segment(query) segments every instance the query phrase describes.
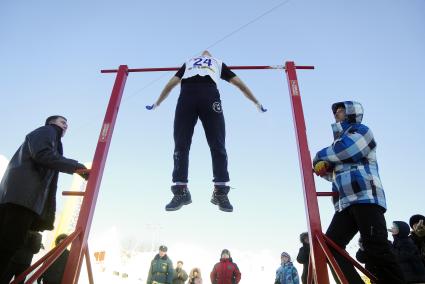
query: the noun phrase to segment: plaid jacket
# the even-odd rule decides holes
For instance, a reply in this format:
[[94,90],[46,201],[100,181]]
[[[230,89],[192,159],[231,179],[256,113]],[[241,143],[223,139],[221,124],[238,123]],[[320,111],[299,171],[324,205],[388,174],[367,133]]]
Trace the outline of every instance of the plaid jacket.
[[370,129],[361,123],[363,115],[363,109],[360,103],[356,102],[348,101],[334,104],[332,108],[335,113],[337,107],[344,105],[346,112],[346,120],[332,125],[334,133],[334,141],[331,146],[323,149],[317,153],[313,161],[314,166],[318,161],[326,161],[332,166],[333,171],[323,178],[332,182],[332,191],[337,192],[340,196],[332,198],[336,211],[341,211],[353,204],[376,204],[386,209],[386,205],[385,196],[378,171],[378,166],[376,158],[376,143]]

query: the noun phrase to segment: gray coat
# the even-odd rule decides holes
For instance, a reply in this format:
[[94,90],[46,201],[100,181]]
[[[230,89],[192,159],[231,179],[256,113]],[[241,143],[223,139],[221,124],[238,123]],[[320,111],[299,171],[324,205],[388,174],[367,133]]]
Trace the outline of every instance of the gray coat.
[[53,229],[53,225],[56,203],[55,199],[57,187],[57,180],[59,171],[71,174],[82,166],[76,161],[62,156],[62,145],[60,140],[62,132],[61,128],[55,125],[48,125],[39,128],[33,131],[26,136],[25,140],[11,159],[2,179],[0,185],[0,204],[10,203],[22,206],[29,209],[39,215],[40,219],[37,226],[34,230]]
[[185,270],[176,268],[174,271],[174,275],[172,284],[184,284],[188,278],[188,275]]

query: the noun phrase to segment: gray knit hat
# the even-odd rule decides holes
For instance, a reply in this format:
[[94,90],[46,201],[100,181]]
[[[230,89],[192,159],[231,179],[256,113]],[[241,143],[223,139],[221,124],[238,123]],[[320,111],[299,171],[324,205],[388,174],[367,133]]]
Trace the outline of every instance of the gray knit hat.
[[290,255],[286,252],[282,252],[281,254],[281,258],[286,257],[289,259],[290,262],[291,258]]

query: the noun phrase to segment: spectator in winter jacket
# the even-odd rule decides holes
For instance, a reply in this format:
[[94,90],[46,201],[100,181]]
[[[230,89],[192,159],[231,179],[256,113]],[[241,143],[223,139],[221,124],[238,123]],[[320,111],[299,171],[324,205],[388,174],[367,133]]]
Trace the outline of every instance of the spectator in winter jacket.
[[[37,283],[50,284],[60,284],[62,283],[62,279],[66,266],[67,261],[69,256],[69,250],[65,249],[63,252],[49,268],[43,273],[41,277],[37,279]],[[55,245],[57,246],[69,236],[66,234],[59,234],[55,240]]]
[[281,255],[281,266],[277,269],[276,274],[275,284],[299,284],[299,278],[297,270],[293,265],[289,254],[285,252],[284,251]]
[[183,265],[183,262],[179,260],[177,263],[177,266],[175,270],[174,271],[173,284],[184,284],[185,282],[188,278],[188,276],[185,270],[182,269]]
[[171,259],[167,255],[167,247],[162,244],[159,248],[159,252],[154,258],[151,263],[148,275],[147,284],[172,284],[174,277],[174,272],[173,265]]
[[211,282],[214,284],[235,284],[239,283],[241,278],[241,274],[238,267],[236,263],[234,263],[231,257],[230,250],[224,249],[221,254],[220,262],[216,263],[210,275]]
[[37,231],[52,230],[55,216],[58,173],[63,172],[71,174],[81,170],[86,173],[78,172],[88,179],[88,171],[85,166],[75,160],[64,158],[61,139],[65,134],[68,126],[65,118],[61,116],[52,116],[46,119],[45,126],[40,127],[28,134],[23,143],[11,159],[0,183],[0,275],[2,275],[15,252],[24,245],[26,235],[29,230]]
[[302,283],[305,284],[307,283],[308,270],[310,255],[309,237],[307,232],[305,232],[300,235],[300,242],[302,243],[302,247],[299,250],[299,252],[297,256],[297,261],[301,264],[303,264],[303,270],[301,278],[302,279]]
[[419,251],[421,259],[424,265],[425,265],[425,216],[417,214],[412,216],[409,221],[410,226],[412,229],[412,233],[411,231],[410,237],[413,241],[417,247]]
[[400,221],[394,221],[391,229],[389,229],[393,236],[394,240],[392,245],[393,251],[397,257],[399,262],[405,279],[407,283],[425,283],[425,267],[420,259],[419,252],[417,248],[413,242],[409,237],[410,228],[408,224],[404,222]]
[[[23,273],[26,269],[30,267],[32,261],[33,255],[38,253],[42,246],[42,236],[39,232],[29,231],[23,247],[17,250],[10,262],[6,271],[0,279],[0,283],[9,283],[13,277],[17,277]],[[25,278],[19,283],[23,284],[25,279]]]
[[[371,265],[376,266],[377,283],[404,283],[401,269],[396,261],[388,243],[388,235],[384,213],[386,209],[386,202],[384,192],[379,175],[376,157],[376,142],[370,129],[362,123],[363,113],[363,108],[359,102],[346,101],[333,104],[332,109],[336,122],[332,126],[334,133],[334,140],[332,144],[318,152],[313,161],[314,170],[316,174],[332,182],[332,191],[338,194],[333,200],[335,209],[335,213],[329,226],[326,235],[342,248],[344,249],[358,231],[363,241],[364,251]],[[364,283],[352,263],[331,249],[337,262],[345,276],[351,284]]]
[[202,281],[201,272],[199,268],[194,268],[190,271],[188,284],[202,284]]

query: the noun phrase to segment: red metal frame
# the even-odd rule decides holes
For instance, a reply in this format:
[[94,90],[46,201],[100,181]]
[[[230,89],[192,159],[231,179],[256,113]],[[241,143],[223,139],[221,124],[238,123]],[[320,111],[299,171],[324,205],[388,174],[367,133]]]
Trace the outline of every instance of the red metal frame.
[[81,232],[81,230],[77,230],[71,234],[66,238],[58,245],[41,258],[35,263],[30,267],[24,271],[24,272],[11,282],[11,284],[16,284],[21,282],[25,277],[39,266],[43,264],[40,269],[36,271],[32,277],[26,283],[32,283],[38,279],[45,271],[62,253],[71,242],[76,239]]
[[293,115],[299,155],[301,171],[301,175],[303,179],[304,196],[307,220],[309,231],[309,237],[312,267],[313,267],[315,283],[328,284],[329,280],[326,262],[326,257],[317,240],[314,236],[322,233],[319,208],[316,193],[315,185],[312,170],[312,163],[307,140],[306,129],[302,105],[300,92],[297,78],[295,62],[286,62],[285,67]]
[[88,274],[89,282],[90,284],[94,284],[93,273],[92,274],[91,264],[90,255],[89,251],[88,246],[87,246],[84,253],[86,261],[86,265]]
[[90,173],[90,177],[88,180],[85,193],[76,227],[82,230],[80,237],[73,242],[72,246],[63,278],[62,283],[76,283],[79,277],[79,273],[81,268],[83,255],[87,249],[87,243],[100,186],[105,165],[119,108],[127,77],[128,77],[128,66],[122,64],[117,71],[117,75],[102,126]]
[[355,260],[343,249],[339,247],[339,246],[328,237],[324,234],[321,235],[321,236],[327,244],[348,260],[358,269],[369,278],[374,281],[376,282],[377,280],[377,278],[373,275]]
[[349,283],[334,258],[328,246],[329,245],[364,273],[371,279],[376,280],[376,278],[348,255],[346,251],[340,248],[325,235],[323,233],[321,227],[320,214],[318,206],[317,196],[337,196],[337,193],[329,192],[317,192],[315,186],[312,168],[312,162],[307,140],[306,129],[299,87],[296,73],[296,69],[312,69],[310,68],[300,68],[290,61],[285,63],[285,68],[292,108],[300,162],[301,173],[303,180],[305,206],[309,232],[310,249],[309,284],[314,278],[314,283],[329,284],[329,278],[326,264],[327,260],[342,284],[347,284]]
[[[40,276],[67,247],[72,242],[70,253],[62,282],[63,284],[78,283],[83,257],[86,257],[87,270],[90,283],[94,283],[87,243],[103,173],[116,120],[128,73],[133,72],[177,71],[179,67],[129,69],[126,65],[122,65],[117,69],[101,70],[102,73],[117,73],[114,85],[100,133],[98,142],[85,192],[63,192],[63,195],[78,196],[84,196],[75,232],[73,233],[60,244],[29,268],[12,283],[17,283],[42,263],[45,262],[42,266],[26,283],[32,283]],[[375,279],[370,273],[352,259],[348,254],[329,239],[322,232],[317,196],[336,196],[331,192],[316,192],[312,168],[311,158],[308,146],[305,123],[296,69],[314,69],[314,66],[296,66],[291,60],[284,65],[268,66],[232,66],[228,68],[237,70],[260,69],[284,69],[286,73],[297,141],[305,204],[311,250],[308,277],[308,283],[329,284],[327,261],[331,265],[343,284],[348,282],[335,260],[328,246],[332,248],[348,259],[359,269],[369,277]]]
[[[249,70],[268,69],[284,69],[284,65],[277,65],[273,66],[269,65],[265,65],[267,66],[229,66],[230,69],[237,70]],[[144,68],[128,69],[128,73],[135,72],[151,72],[172,71],[176,71],[180,69],[180,67],[167,67],[163,68]],[[101,73],[116,73],[118,69],[108,69],[106,70],[101,70]],[[302,67],[298,69],[310,69],[311,66],[299,66]]]

